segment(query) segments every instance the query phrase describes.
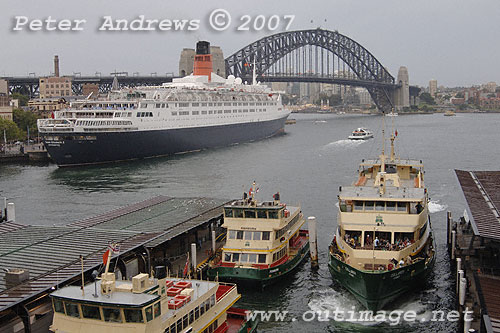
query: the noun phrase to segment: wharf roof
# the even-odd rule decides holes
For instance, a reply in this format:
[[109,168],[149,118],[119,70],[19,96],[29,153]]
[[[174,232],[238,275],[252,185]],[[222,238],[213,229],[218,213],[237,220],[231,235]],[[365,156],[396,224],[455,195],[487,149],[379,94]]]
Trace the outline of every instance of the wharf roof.
[[478,289],[480,301],[482,309],[486,309],[483,320],[490,322],[486,323],[488,332],[500,332],[500,299],[498,296],[500,292],[500,277],[491,276],[475,275],[476,284],[479,284]]
[[[154,247],[174,237],[222,215],[223,205],[230,200],[203,198],[175,198],[159,196],[63,226],[24,225],[10,222],[0,223],[0,301],[0,312],[26,300],[34,298],[39,295],[48,292],[51,288],[78,276],[81,272],[80,254],[84,259],[84,270],[89,271],[100,266],[102,262],[102,256],[111,241],[120,244],[120,256],[141,246]],[[29,280],[15,286],[8,286],[5,280],[6,270],[15,268],[29,270]]]
[[500,171],[473,171],[455,170],[455,172],[463,192],[467,205],[466,209],[475,235],[482,237],[500,241]]

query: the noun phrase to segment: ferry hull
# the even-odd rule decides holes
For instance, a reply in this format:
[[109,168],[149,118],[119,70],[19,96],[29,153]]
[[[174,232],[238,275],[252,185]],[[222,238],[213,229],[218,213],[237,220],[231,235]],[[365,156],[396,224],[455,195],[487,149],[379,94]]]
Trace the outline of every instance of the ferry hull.
[[390,271],[375,272],[365,271],[361,271],[350,266],[338,259],[334,255],[330,254],[329,265],[329,269],[333,278],[353,294],[359,302],[369,310],[376,311],[382,308],[403,294],[416,288],[424,283],[434,264],[435,255],[425,264],[425,260],[421,260],[411,265]]
[[[274,120],[259,122],[254,122],[217,126],[161,130],[136,131],[124,132],[95,132],[75,133],[61,132],[41,133],[43,141],[48,152],[55,163],[61,167],[97,164],[162,156],[211,148],[227,146],[232,144],[248,142],[267,138],[284,132],[284,126],[287,115]],[[57,140],[50,139],[58,136]]]
[[215,278],[217,275],[219,280],[241,284],[250,284],[259,285],[263,288],[278,281],[288,274],[295,270],[307,257],[309,249],[309,242],[306,242],[305,244],[292,259],[280,265],[265,269],[260,269],[236,267],[223,267],[221,266],[209,268],[207,273],[210,278]]

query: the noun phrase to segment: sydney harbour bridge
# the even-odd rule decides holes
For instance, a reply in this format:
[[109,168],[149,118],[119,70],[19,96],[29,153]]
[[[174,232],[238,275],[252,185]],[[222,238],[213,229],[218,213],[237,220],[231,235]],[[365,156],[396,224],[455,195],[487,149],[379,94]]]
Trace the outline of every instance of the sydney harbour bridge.
[[[367,89],[376,105],[381,111],[386,112],[395,107],[407,106],[411,97],[418,95],[420,89],[416,87],[410,87],[406,68],[397,80],[370,51],[352,39],[338,32],[318,28],[314,29],[283,32],[264,37],[242,48],[225,59],[226,75],[233,75],[241,78],[245,81],[251,82],[254,62],[256,67],[257,80],[264,82],[312,82],[363,87]],[[97,83],[101,92],[110,91],[115,76],[109,76],[73,76],[72,81],[72,89],[75,94],[81,94],[83,84],[88,83]],[[120,85],[130,87],[142,85],[156,85],[172,81],[173,75],[127,76],[118,76]],[[4,77],[8,81],[11,90],[31,95],[36,94],[38,90],[39,78],[33,75],[29,77]]]

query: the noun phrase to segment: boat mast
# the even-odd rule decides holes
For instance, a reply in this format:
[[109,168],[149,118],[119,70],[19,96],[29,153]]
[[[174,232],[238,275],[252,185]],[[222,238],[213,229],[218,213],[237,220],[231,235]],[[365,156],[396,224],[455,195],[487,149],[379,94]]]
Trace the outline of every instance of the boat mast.
[[[393,161],[395,160],[394,145],[395,136],[394,133],[394,115],[392,118],[392,125],[390,141],[391,141],[391,149],[390,160]],[[392,109],[392,113],[394,114],[394,109]]]
[[254,56],[253,63],[253,70],[252,85],[256,85],[257,84],[256,75],[256,65],[255,58]]
[[383,112],[382,121],[383,125],[382,126],[382,154],[380,155],[381,163],[381,172],[385,172],[385,112]]

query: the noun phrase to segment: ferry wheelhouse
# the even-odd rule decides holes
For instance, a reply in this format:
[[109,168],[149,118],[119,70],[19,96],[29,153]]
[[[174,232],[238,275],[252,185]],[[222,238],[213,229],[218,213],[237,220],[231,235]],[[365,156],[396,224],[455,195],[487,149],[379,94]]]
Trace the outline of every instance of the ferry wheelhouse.
[[240,297],[237,291],[236,285],[211,281],[171,278],[166,276],[164,266],[152,277],[144,273],[133,276],[132,281],[115,280],[115,273],[103,273],[99,281],[82,286],[67,286],[51,293],[54,315],[50,330],[54,332],[132,332],[153,332],[170,333],[193,332],[213,333],[220,332],[256,332],[257,321],[246,320],[246,311],[231,307]]
[[347,289],[366,307],[371,310],[378,310],[408,291],[423,283],[431,270],[435,260],[435,250],[428,208],[428,194],[424,184],[424,167],[422,161],[396,158],[394,154],[394,142],[395,136],[391,134],[391,153],[389,157],[382,152],[378,159],[361,161],[357,178],[353,185],[339,188],[338,203],[338,227],[330,248],[329,267],[332,277]]
[[280,194],[276,193],[273,201],[256,202],[255,196],[255,182],[248,197],[245,193],[243,200],[236,200],[224,207],[224,222],[223,227],[227,229],[226,243],[215,259],[211,261],[208,272],[209,276],[223,280],[230,281],[255,283],[263,287],[276,281],[286,274],[290,273],[306,258],[309,247],[309,231],[300,229],[306,221],[299,206],[289,206],[280,202]]

